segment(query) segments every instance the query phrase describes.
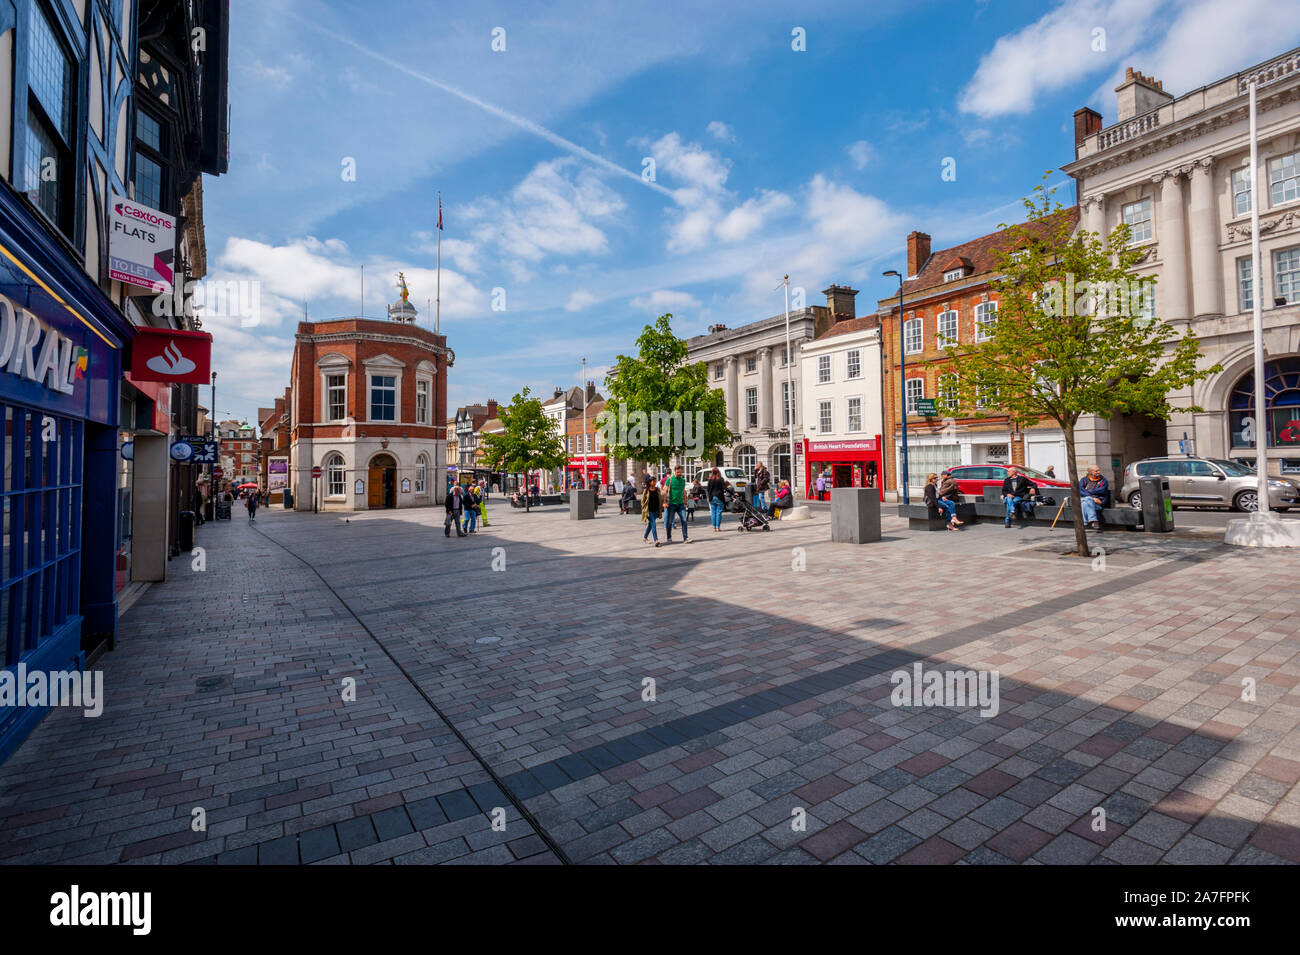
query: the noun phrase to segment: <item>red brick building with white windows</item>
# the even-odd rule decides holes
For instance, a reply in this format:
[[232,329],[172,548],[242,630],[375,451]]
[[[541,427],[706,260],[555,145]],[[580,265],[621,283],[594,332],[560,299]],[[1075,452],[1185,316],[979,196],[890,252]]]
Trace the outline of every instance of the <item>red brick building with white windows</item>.
[[[344,318],[298,324],[291,371],[289,480],[296,510],[309,510],[314,505],[326,510],[358,510],[437,505],[445,497],[447,419],[446,392],[447,371],[455,360],[443,336],[414,324],[415,309],[409,305],[390,307],[393,319]],[[313,482],[312,467],[321,467],[321,477]]]
[[[978,341],[985,323],[996,321],[997,295],[991,284],[998,276],[999,255],[1012,240],[1003,230],[933,253],[929,234],[914,232],[907,237],[907,277],[902,284],[906,355],[908,450],[911,493],[920,494],[927,474],[960,464],[1019,464],[1043,470],[1054,464],[1057,475],[1067,473],[1064,434],[1054,423],[1016,422],[990,400],[977,417],[973,408],[944,408],[944,399],[952,393],[944,378],[952,373],[952,361],[943,349],[945,341],[954,337],[958,344]],[[899,298],[894,294],[878,301],[883,350],[884,454],[887,487],[901,492],[901,427]],[[935,399],[939,411],[933,416],[922,416],[916,409],[919,398]],[[1077,225],[1077,207],[1063,211]]]

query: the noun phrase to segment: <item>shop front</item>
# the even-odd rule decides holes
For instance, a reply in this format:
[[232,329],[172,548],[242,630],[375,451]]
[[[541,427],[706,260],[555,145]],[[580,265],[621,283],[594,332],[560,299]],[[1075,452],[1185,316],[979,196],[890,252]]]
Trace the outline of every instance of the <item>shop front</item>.
[[565,476],[565,490],[579,488],[584,489],[593,488],[593,481],[597,481],[603,486],[609,483],[609,471],[608,460],[602,455],[590,455],[585,458],[571,458],[567,464]]
[[[12,674],[5,679],[21,693],[17,676],[80,671],[116,638],[117,616],[114,580],[119,528],[116,520],[119,479],[119,404],[124,348],[132,335],[131,326],[7,188],[0,188],[0,410],[4,423],[0,465],[3,476],[3,553],[0,559],[0,665]],[[0,701],[0,761],[4,760],[48,711],[25,698]]]
[[867,439],[814,441],[803,439],[803,489],[807,498],[815,499],[817,495],[815,485],[818,475],[826,474],[831,488],[842,487],[865,487],[878,488],[883,502],[883,488],[881,484],[881,436]]

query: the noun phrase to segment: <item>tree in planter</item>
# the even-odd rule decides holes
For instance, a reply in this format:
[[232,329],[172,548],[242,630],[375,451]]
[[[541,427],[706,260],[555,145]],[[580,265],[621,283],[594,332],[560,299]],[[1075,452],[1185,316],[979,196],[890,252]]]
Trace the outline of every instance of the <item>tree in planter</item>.
[[[498,412],[504,431],[481,436],[481,444],[486,462],[491,469],[525,473],[526,478],[533,471],[549,470],[562,466],[567,460],[561,439],[556,432],[555,422],[544,414],[540,400],[530,397],[530,388],[524,387],[522,391],[514,396],[510,405]],[[531,495],[525,494],[526,512],[530,512]]]
[[637,340],[638,356],[619,355],[605,382],[612,398],[597,419],[609,456],[622,460],[665,461],[677,455],[708,459],[732,442],[726,419],[725,395],[710,385],[705,362],[687,363],[688,346],[685,340],[676,337],[671,330],[671,314],[663,314],[651,325],[646,325]]
[[1077,556],[1089,556],[1082,511],[1074,428],[1082,415],[1091,414],[1108,419],[1117,414],[1143,414],[1167,420],[1173,412],[1201,411],[1197,406],[1171,406],[1168,395],[1221,370],[1218,366],[1198,370],[1199,344],[1190,327],[1180,337],[1154,314],[1154,279],[1140,279],[1130,271],[1144,256],[1143,249],[1131,247],[1129,226],[1120,224],[1107,237],[1074,228],[1073,217],[1056,201],[1044,181],[1023,202],[1030,216],[1024,224],[1002,227],[1006,240],[999,255],[998,278],[991,283],[998,294],[997,323],[986,340],[946,348],[956,374],[957,401],[983,418],[993,405],[1023,426],[1048,419],[1060,425],[1065,437]]

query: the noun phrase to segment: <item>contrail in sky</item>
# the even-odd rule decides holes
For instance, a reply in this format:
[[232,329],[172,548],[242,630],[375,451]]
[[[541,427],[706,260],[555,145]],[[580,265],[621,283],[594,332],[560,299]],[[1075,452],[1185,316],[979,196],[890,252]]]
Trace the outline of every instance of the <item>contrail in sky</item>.
[[617,164],[563,137],[527,118],[487,102],[458,88],[414,69],[377,51],[363,45],[349,37],[330,30],[287,9],[286,14],[313,30],[354,48],[358,51],[397,70],[473,105],[568,152],[608,171],[631,180],[672,198],[672,190],[643,178],[640,174]]

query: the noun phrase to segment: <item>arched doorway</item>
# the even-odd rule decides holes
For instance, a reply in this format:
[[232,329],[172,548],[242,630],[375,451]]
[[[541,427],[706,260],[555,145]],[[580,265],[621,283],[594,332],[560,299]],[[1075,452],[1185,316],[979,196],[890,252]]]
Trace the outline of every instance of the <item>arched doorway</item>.
[[791,481],[791,467],[789,451],[789,445],[782,443],[772,447],[769,453],[770,462],[769,469],[773,476],[774,481],[778,483],[782,480]]
[[396,477],[397,465],[395,459],[390,454],[379,454],[370,460],[368,487],[368,507],[372,509],[395,508],[397,495],[396,490]]

